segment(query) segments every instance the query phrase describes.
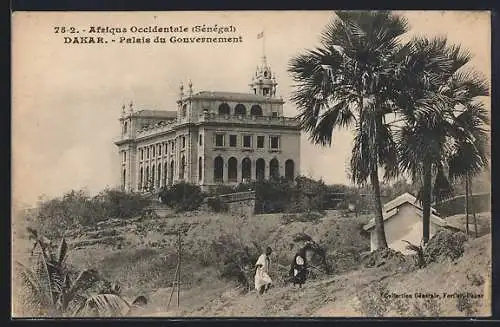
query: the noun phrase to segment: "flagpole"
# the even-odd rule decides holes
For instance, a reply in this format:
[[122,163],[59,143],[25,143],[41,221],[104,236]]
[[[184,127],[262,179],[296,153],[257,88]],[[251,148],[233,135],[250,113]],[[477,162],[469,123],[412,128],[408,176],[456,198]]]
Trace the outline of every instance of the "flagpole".
[[262,33],[263,33],[262,42],[262,56],[265,57],[265,30],[263,30]]

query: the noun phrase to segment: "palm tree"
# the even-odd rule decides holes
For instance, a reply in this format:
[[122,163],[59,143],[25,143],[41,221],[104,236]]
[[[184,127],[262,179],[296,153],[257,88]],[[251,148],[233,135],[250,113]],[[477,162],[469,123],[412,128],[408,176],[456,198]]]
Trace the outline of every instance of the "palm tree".
[[[478,167],[482,167],[485,156],[481,145],[475,140],[484,138],[481,129],[486,120],[484,109],[476,98],[488,95],[488,89],[483,78],[471,71],[465,71],[463,67],[471,60],[470,52],[462,50],[460,46],[449,45],[445,38],[417,38],[406,44],[409,50],[400,73],[396,77],[408,87],[403,91],[397,103],[403,123],[399,131],[395,132],[395,138],[398,145],[399,160],[401,170],[410,174],[413,180],[421,179],[422,187],[418,195],[423,207],[423,244],[429,241],[430,216],[432,197],[437,201],[452,195],[452,187],[445,172],[447,169],[452,177],[463,176],[469,171],[474,171]],[[470,153],[469,164],[465,166],[457,165],[456,160]],[[472,152],[466,144],[476,144],[476,152]]]
[[384,178],[393,178],[397,173],[397,160],[396,145],[392,137],[390,126],[385,120],[385,116],[393,111],[397,86],[393,78],[399,53],[403,48],[399,43],[399,37],[408,30],[406,18],[386,11],[336,11],[336,16],[322,33],[321,46],[291,59],[289,69],[292,77],[297,83],[292,99],[300,111],[298,118],[302,129],[308,133],[312,143],[331,146],[334,128],[351,127],[355,131],[354,145],[350,162],[353,182],[357,184],[364,184],[369,179],[373,189],[377,242],[379,248],[387,248],[387,243],[384,231],[378,167],[384,167]]
[[65,316],[121,316],[129,312],[134,307],[119,295],[119,289],[115,283],[114,287],[110,285],[100,290],[94,290],[101,280],[97,271],[92,269],[84,270],[78,273],[73,272],[66,263],[68,255],[68,245],[63,237],[56,253],[49,247],[43,245],[38,234],[34,229],[28,230],[40,245],[40,253],[32,269],[18,262],[17,263],[18,272],[23,288],[23,294],[27,300],[24,304],[35,313],[50,317]]
[[[487,150],[489,141],[489,136],[485,126],[489,121],[487,113],[482,103],[477,102],[469,105],[457,118],[458,125],[463,127],[469,134],[464,136],[458,140],[456,150],[450,157],[448,161],[449,171],[449,177],[453,180],[461,179],[465,181],[466,227],[466,233],[469,234],[469,193],[472,197],[472,177],[476,176],[482,172],[488,165],[488,161],[489,154]],[[475,236],[478,237],[478,229],[473,201],[471,197],[471,204],[474,221]],[[459,128],[457,132],[462,132]]]

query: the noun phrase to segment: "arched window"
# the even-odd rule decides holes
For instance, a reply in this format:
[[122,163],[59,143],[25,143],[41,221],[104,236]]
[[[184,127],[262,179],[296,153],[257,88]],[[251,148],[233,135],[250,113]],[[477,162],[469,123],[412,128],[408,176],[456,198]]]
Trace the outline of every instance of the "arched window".
[[253,105],[251,108],[250,112],[252,116],[261,116],[263,115],[263,111],[261,107],[258,105]]
[[247,157],[242,160],[242,181],[247,181],[251,179],[251,160]]
[[269,174],[271,179],[278,179],[280,174],[279,173],[279,161],[275,158],[270,161],[269,169],[270,167],[270,172]]
[[151,175],[150,180],[148,184],[148,188],[151,187],[153,187],[154,189],[155,183],[155,176],[156,178],[155,171],[155,167],[154,163],[151,167]]
[[123,128],[125,134],[126,132],[127,134],[128,128],[128,122],[125,122],[124,125],[124,130]]
[[158,163],[157,168],[157,179],[156,186],[159,187],[161,186],[161,165],[162,164]]
[[246,107],[242,104],[237,104],[235,107],[235,115],[246,115]]
[[142,190],[143,180],[143,167],[140,168],[140,169],[138,181],[138,189],[139,191]]
[[173,160],[172,160],[170,164],[169,183],[168,181],[169,185],[171,185],[173,184],[173,182],[175,164]]
[[182,117],[186,117],[187,111],[187,104],[184,104],[182,107]]
[[219,105],[218,112],[219,115],[230,115],[230,107],[227,103],[223,103]]
[[185,157],[184,154],[181,158],[179,174],[179,179],[184,179],[185,177]]
[[263,180],[265,177],[265,164],[266,166],[264,159],[260,158],[256,160],[256,179],[259,180]]
[[228,180],[231,182],[236,182],[237,180],[237,160],[235,157],[231,157],[228,161]]
[[122,179],[122,186],[123,190],[125,190],[126,184],[126,169],[123,170]]
[[166,186],[167,184],[168,169],[168,165],[165,161],[164,165],[163,180],[163,185],[161,186]]
[[294,178],[294,161],[290,159],[285,162],[285,178],[289,180],[293,180]]
[[201,181],[203,177],[203,164],[202,159],[203,158],[199,157],[198,166],[198,177],[199,181]]
[[223,182],[224,166],[224,161],[222,157],[218,156],[214,159],[214,181],[217,182]]

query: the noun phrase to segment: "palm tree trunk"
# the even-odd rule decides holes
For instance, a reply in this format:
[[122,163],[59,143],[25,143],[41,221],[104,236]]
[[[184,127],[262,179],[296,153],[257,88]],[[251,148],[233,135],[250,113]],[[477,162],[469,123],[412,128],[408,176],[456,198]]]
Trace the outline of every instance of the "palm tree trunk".
[[432,168],[431,161],[427,159],[428,160],[424,160],[423,173],[423,191],[422,196],[423,222],[422,226],[423,230],[423,243],[426,244],[428,243],[430,235],[430,222],[431,206],[432,172]]
[[469,182],[468,173],[465,178],[465,214],[466,234],[468,237],[469,233],[469,197],[468,199],[469,193]]
[[387,242],[385,234],[383,217],[381,200],[380,193],[380,187],[377,166],[371,169],[370,176],[371,182],[373,188],[375,212],[375,231],[377,238],[377,248],[388,248]]

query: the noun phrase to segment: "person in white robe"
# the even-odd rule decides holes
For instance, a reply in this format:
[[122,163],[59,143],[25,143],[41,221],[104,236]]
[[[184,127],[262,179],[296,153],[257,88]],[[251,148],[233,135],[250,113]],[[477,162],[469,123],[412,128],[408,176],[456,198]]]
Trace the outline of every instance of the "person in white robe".
[[267,247],[266,252],[260,255],[255,265],[256,269],[255,276],[255,289],[261,294],[265,293],[270,288],[272,284],[272,280],[269,275],[270,261],[270,256],[273,250],[269,247]]

